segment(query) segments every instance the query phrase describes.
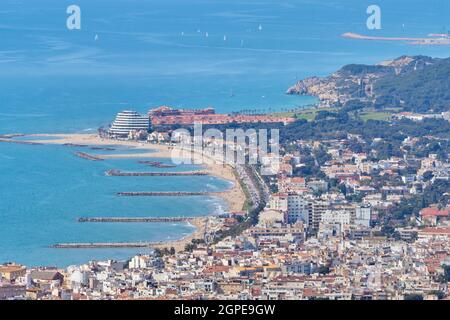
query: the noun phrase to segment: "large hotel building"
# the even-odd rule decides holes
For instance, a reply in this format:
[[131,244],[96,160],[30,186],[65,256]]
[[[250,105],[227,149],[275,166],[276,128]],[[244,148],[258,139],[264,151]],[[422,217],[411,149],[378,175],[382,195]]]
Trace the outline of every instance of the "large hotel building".
[[149,128],[149,120],[148,116],[143,116],[135,111],[123,111],[118,113],[108,132],[110,136],[115,137],[128,137],[130,133],[142,131],[148,132]]

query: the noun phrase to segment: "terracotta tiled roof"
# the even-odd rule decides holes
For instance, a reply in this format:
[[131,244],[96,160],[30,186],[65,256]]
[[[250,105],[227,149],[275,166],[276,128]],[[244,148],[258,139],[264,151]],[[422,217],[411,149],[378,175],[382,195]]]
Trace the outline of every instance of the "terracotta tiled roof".
[[435,208],[425,208],[420,211],[420,215],[423,216],[431,216],[442,217],[446,217],[450,214],[450,210],[449,209],[443,210],[439,210]]
[[420,231],[420,233],[424,234],[428,234],[445,235],[449,235],[450,237],[450,227],[427,227]]
[[205,268],[203,272],[206,273],[211,273],[224,272],[228,272],[230,268],[229,266],[223,266],[215,265],[217,266],[212,266]]

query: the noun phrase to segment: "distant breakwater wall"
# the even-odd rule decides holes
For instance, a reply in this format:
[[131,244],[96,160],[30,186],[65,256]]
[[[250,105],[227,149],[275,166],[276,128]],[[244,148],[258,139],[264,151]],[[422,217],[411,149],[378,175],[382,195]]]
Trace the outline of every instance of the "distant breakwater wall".
[[137,242],[135,243],[63,243],[55,244],[51,246],[52,248],[63,249],[85,249],[106,248],[150,248],[156,246],[161,245],[161,243],[146,242]]
[[98,146],[92,146],[85,144],[66,143],[65,144],[64,142],[63,146],[72,147],[84,148],[88,148],[92,150],[101,151],[113,151],[117,150],[115,148]]
[[17,144],[32,145],[42,145],[43,143],[36,142],[32,141],[14,140],[9,138],[0,138],[0,142],[13,143]]
[[74,154],[79,157],[87,160],[94,161],[102,161],[105,160],[99,157],[82,152],[75,152]]
[[214,194],[214,192],[118,192],[117,195],[120,196],[129,196],[127,197],[136,196],[170,196],[174,197],[183,196],[201,196]]
[[208,173],[201,171],[196,171],[174,172],[126,172],[119,170],[109,170],[104,173],[108,176],[203,176],[208,175]]
[[111,222],[126,223],[131,223],[135,222],[139,223],[168,222],[187,222],[191,221],[195,219],[194,217],[140,217],[83,217],[78,219],[79,222],[84,223],[88,222],[97,223],[101,223],[105,222],[107,223]]
[[164,163],[159,161],[155,161],[141,160],[142,161],[138,161],[138,163],[147,165],[152,167],[161,168],[172,168],[177,166],[173,164],[164,164]]
[[72,147],[88,147],[88,145],[82,144],[66,143],[64,143],[63,146]]

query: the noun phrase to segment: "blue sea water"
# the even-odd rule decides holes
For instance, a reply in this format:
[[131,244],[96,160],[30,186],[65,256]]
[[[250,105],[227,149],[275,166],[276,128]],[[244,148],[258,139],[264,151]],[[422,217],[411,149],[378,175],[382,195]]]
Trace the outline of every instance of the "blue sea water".
[[[111,223],[93,224],[76,222],[80,217],[105,216],[128,216],[137,217],[160,216],[198,216],[223,212],[227,206],[219,199],[204,197],[169,198],[165,197],[120,197],[115,194],[121,191],[220,191],[230,187],[230,182],[207,176],[184,177],[109,177],[104,174],[106,170],[113,169],[150,171],[145,165],[137,163],[138,159],[123,159],[92,162],[74,156],[71,148],[62,146],[7,144],[2,144],[0,151],[0,171],[5,179],[0,187],[2,202],[0,217],[1,244],[0,259],[4,261],[17,261],[24,263],[40,265],[78,263],[96,258],[127,257],[132,250],[119,250],[122,254],[116,254],[116,250],[58,250],[49,248],[52,244],[64,242],[103,242],[152,241],[173,240],[192,232],[192,228],[185,224],[161,224],[157,223],[141,224],[117,224]],[[198,170],[193,165],[182,165],[176,168],[164,170]],[[159,169],[152,167],[151,172]]]
[[[366,8],[374,1],[356,0],[163,0],[2,0],[0,6],[0,133],[48,133],[95,132],[98,127],[108,125],[117,111],[131,108],[143,113],[153,106],[166,105],[187,108],[215,107],[218,112],[240,111],[244,109],[270,111],[291,109],[314,103],[315,98],[284,95],[285,90],[298,79],[314,75],[326,75],[349,63],[373,63],[407,54],[421,54],[442,57],[450,56],[449,46],[416,46],[398,42],[358,41],[340,38],[343,32],[355,32],[371,35],[421,37],[450,30],[450,8],[447,0],[376,0],[382,11],[382,30],[366,30]],[[225,205],[219,199],[203,198],[119,198],[114,192],[126,190],[164,191],[171,190],[223,190],[230,186],[226,182],[208,177],[133,177],[121,178],[104,176],[107,169],[137,170],[142,167],[133,160],[110,160],[102,162],[90,162],[73,156],[74,148],[53,146],[0,144],[0,261],[14,261],[31,265],[66,265],[96,259],[129,257],[138,250],[56,250],[48,247],[56,242],[155,241],[178,238],[192,231],[191,227],[181,224],[78,224],[78,216],[121,215],[135,216],[164,215],[205,215],[225,210]],[[72,4],[80,6],[82,19],[81,30],[67,30],[66,25],[66,7]],[[114,153],[122,151],[89,151],[93,153]],[[188,166],[164,170],[186,170]]]

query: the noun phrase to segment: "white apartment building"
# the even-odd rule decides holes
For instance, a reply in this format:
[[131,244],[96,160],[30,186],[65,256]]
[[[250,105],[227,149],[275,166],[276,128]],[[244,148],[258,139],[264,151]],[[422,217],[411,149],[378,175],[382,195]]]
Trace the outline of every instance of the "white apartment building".
[[297,194],[293,194],[288,196],[288,204],[287,219],[288,223],[296,223],[294,222],[300,221],[307,222],[307,219],[309,215],[309,201],[302,196]]
[[321,218],[321,222],[323,223],[330,224],[335,224],[335,223],[343,225],[348,225],[352,224],[352,212],[348,210],[327,210],[322,214]]
[[132,258],[129,263],[129,268],[132,269],[144,269],[150,266],[149,262],[150,258],[151,257],[147,256],[137,255]]
[[325,213],[330,207],[330,203],[327,201],[321,201],[315,200],[308,203],[308,215],[307,226],[309,230],[314,231],[318,231],[322,217]]
[[300,220],[304,222],[308,222],[309,212],[309,200],[303,196],[298,194],[292,193],[279,193],[271,196],[269,203],[269,208],[273,210],[281,211],[285,213],[287,223],[292,224]]
[[136,132],[143,131],[147,132],[149,128],[149,119],[147,116],[143,116],[139,114],[135,111],[131,111],[127,110],[128,111],[123,111],[118,113],[116,117],[109,130],[109,135],[116,137],[128,137],[131,133]]
[[269,209],[274,210],[285,212],[289,211],[288,210],[288,196],[290,196],[286,193],[279,193],[271,195],[269,202]]
[[336,208],[327,210],[321,214],[321,222],[327,224],[335,224],[337,223],[343,225],[354,225],[359,226],[370,227],[371,217],[371,206],[366,204],[359,206],[343,206]]
[[357,225],[368,227],[370,227],[371,217],[371,205],[369,204],[364,204],[366,205],[357,206],[355,210],[355,213],[354,224]]

